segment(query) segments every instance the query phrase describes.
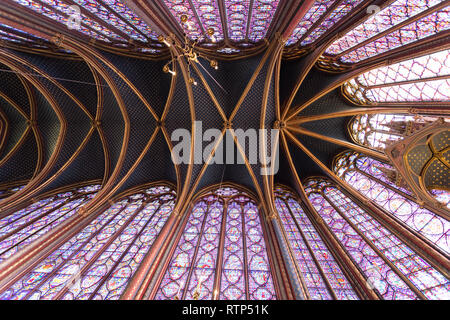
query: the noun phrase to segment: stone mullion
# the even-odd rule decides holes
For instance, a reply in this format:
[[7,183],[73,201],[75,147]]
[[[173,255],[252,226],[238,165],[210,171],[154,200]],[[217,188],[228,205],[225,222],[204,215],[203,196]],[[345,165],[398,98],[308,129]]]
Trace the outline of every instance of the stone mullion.
[[185,282],[185,288],[183,288],[183,293],[181,299],[181,300],[185,300],[188,291],[191,278],[194,270],[197,257],[204,233],[204,229],[206,224],[206,222],[210,213],[210,209],[211,205],[212,204],[208,203],[207,207],[200,231],[197,245],[196,246],[192,259],[192,264],[189,271],[188,276]]
[[[64,266],[66,262],[71,260],[79,251],[79,250],[74,251],[69,257],[65,259],[64,263],[63,263],[58,267],[53,270],[47,275],[36,285],[34,287],[23,299],[26,300],[34,294],[43,284],[57,273]],[[111,217],[107,223],[93,234],[84,241],[80,248],[82,248],[87,244],[103,230],[115,217],[123,212],[127,206],[128,205],[124,205],[120,211],[116,213],[113,217]],[[48,255],[39,261],[40,262],[42,262],[46,257],[47,259]]]
[[311,300],[303,275],[296,259],[294,255],[292,247],[290,242],[288,239],[285,228],[280,218],[279,217],[279,212],[276,218],[274,218],[274,223],[278,223],[281,234],[283,238],[281,241],[284,241],[288,249],[289,257],[290,260],[294,263],[295,267],[296,274],[301,286],[301,290],[306,299],[307,300]]
[[[111,268],[110,270],[104,277],[97,285],[96,289],[93,291],[89,297],[89,300],[93,299],[98,291],[109,278],[116,268],[122,261],[124,257],[128,254],[130,249],[134,244],[136,241],[142,234],[153,218],[160,210],[163,204],[163,203],[160,202],[157,209],[154,212],[134,238],[127,247],[126,249],[120,256]],[[143,207],[141,211],[145,208]]]
[[221,281],[223,265],[224,245],[226,229],[226,224],[228,209],[228,201],[226,201],[223,206],[222,210],[223,214],[222,216],[221,231],[219,244],[218,251],[216,259],[216,267],[214,285],[212,295],[212,299],[217,301],[220,296],[221,286]]
[[293,213],[288,203],[285,200],[285,203],[290,214],[307,248],[310,254],[326,285],[329,292],[333,298],[334,300],[338,300],[336,294],[333,289],[327,277],[324,272],[322,267],[316,257],[314,252],[311,247],[303,231]]
[[377,254],[408,286],[420,299],[424,300],[428,300],[406,276],[388,259],[386,257],[372,242],[370,239],[368,239],[364,233],[360,231],[358,227],[354,225],[352,221],[344,214],[341,211],[325,194],[321,191],[322,196],[336,211],[340,213],[340,215],[357,233]]

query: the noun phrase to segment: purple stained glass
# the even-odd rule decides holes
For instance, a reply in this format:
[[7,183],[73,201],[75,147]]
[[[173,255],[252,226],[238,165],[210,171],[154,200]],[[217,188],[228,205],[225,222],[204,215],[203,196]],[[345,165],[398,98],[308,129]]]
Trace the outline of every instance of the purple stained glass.
[[450,296],[450,281],[441,273],[435,269],[427,262],[418,255],[397,237],[385,228],[376,220],[355,204],[336,188],[331,186],[324,189],[324,193],[331,202],[335,204],[339,204],[342,214],[348,218],[350,222],[368,238],[381,253],[385,255],[387,259],[393,263],[399,272],[409,279],[413,285],[429,299],[448,299]]
[[[379,33],[385,31],[410,18],[442,2],[438,0],[399,0],[378,13],[364,23],[351,31],[342,38],[334,42],[325,52],[331,55],[338,55],[343,62],[352,63],[358,62],[393,49],[427,37],[449,29],[450,25],[448,18],[450,7],[446,7],[430,14],[427,16],[411,23],[381,37],[376,37]],[[359,45],[369,39],[371,40],[367,44]]]
[[213,296],[213,290],[215,271],[217,264],[216,260],[219,246],[221,225],[222,225],[223,213],[224,208],[222,203],[217,202],[210,205],[210,206],[202,228],[202,235],[195,258],[192,270],[192,275],[190,280],[186,287],[187,289],[187,293],[185,298],[189,300],[193,299],[197,288],[199,289],[199,300],[211,300]]
[[329,291],[321,272],[318,270],[321,268],[337,299],[349,299],[354,300],[359,299],[346,277],[309,219],[291,192],[281,187],[276,187],[275,192],[275,204],[278,212],[288,240],[292,249],[305,284],[308,290],[310,299],[317,300],[332,300],[333,297]]
[[92,199],[98,189],[99,186],[95,186],[89,189],[81,189],[76,192],[69,192],[61,193],[49,198],[43,199],[27,207],[5,217],[0,220],[0,261],[3,261],[16,253],[55,228],[65,221],[74,216],[82,206]]
[[221,279],[221,290],[220,299],[225,300],[239,300],[246,299],[245,278],[245,261],[243,253],[244,244],[243,241],[243,221],[241,211],[241,207],[239,202],[234,201],[229,204],[227,214],[225,238],[224,246],[223,267]]
[[[203,197],[195,203],[173,255],[154,299],[196,299],[201,300],[222,299],[226,300],[247,299],[276,299],[275,292],[258,210],[256,204],[242,192],[230,187],[223,187]],[[223,255],[219,259],[218,252],[223,247]],[[222,272],[217,275],[217,268],[220,263]],[[219,278],[219,286],[214,285]]]
[[224,34],[222,27],[222,23],[218,4],[216,0],[192,0],[192,2],[194,9],[197,13],[199,17],[205,31],[209,28],[212,28],[214,31],[214,36],[210,39],[214,41],[214,42],[218,42],[224,39]]
[[[385,186],[369,175],[365,175],[354,167],[344,170],[340,170],[335,166],[334,171],[343,179],[363,195],[379,205],[401,223],[411,230],[420,234],[426,238],[438,248],[446,254],[450,254],[450,222],[427,209],[421,207],[415,202],[407,198],[393,189]],[[344,158],[352,154],[354,161],[358,158],[358,154],[354,153],[346,153],[339,156]]]
[[328,48],[326,52],[332,54],[338,54],[352,47],[365,40],[375,36],[379,33],[385,31],[394,26],[424,11],[443,1],[440,0],[398,0],[393,3],[373,16],[363,23],[352,30],[344,36],[336,41]]
[[72,0],[76,3],[98,17],[103,21],[111,25],[130,36],[131,38],[145,42],[146,42],[146,38],[130,26],[124,21],[119,17],[98,2],[93,0]]
[[[224,0],[227,19],[228,37],[232,40],[238,42],[246,40],[248,25],[248,17],[250,6],[250,0]],[[263,22],[259,21],[255,24],[263,24]]]
[[175,196],[172,190],[166,191],[155,186],[156,190],[148,189],[146,194],[137,194],[118,201],[107,210],[94,217],[82,230],[56,249],[48,254],[29,272],[0,294],[0,299],[95,299],[110,300],[119,299],[129,281],[150,249],[157,236],[172,212],[175,202]]
[[326,182],[325,185],[319,187],[314,185],[315,180],[310,180],[305,189],[312,204],[323,219],[327,226],[341,244],[348,254],[361,270],[369,283],[385,300],[419,299],[416,295],[391,267],[385,261],[386,256],[380,256],[368,242],[362,237],[361,230],[349,223],[348,215],[353,216],[362,210],[343,194],[336,195],[337,189],[332,185]]
[[313,43],[323,35],[333,26],[349,13],[356,7],[364,1],[361,0],[345,0],[337,6],[330,14],[318,27],[311,31],[310,35],[305,38],[300,44],[304,46]]
[[386,175],[386,169],[393,171],[396,169],[389,164],[364,156],[360,156],[355,162],[356,168],[362,172],[383,182],[390,185],[394,188],[398,190],[407,194],[412,195],[412,193],[410,190],[398,185],[394,184]]
[[437,52],[390,65],[373,69],[365,73],[358,77],[358,82],[365,87],[369,87],[377,85],[394,84],[402,81],[421,80],[431,79],[435,77],[444,76],[450,76],[450,49]]
[[386,87],[373,88],[366,91],[366,95],[371,101],[378,102],[402,102],[425,101],[433,102],[446,101],[450,101],[450,80],[446,79],[438,80],[405,84],[398,85],[394,85]]
[[344,87],[345,93],[351,98],[355,100],[361,100],[367,103],[374,102],[391,102],[414,101],[450,101],[450,81],[444,78],[450,76],[450,50],[445,50],[400,62],[389,66],[376,68],[361,75],[345,84]]
[[200,240],[203,222],[207,216],[208,204],[204,200],[196,203],[188,220],[183,233],[177,247],[165,276],[155,299],[170,299],[181,298],[186,286],[187,277],[192,266],[191,263],[193,261],[194,251]]
[[271,300],[276,299],[270,267],[267,254],[265,247],[264,236],[261,225],[258,210],[255,203],[249,202],[243,208],[245,230],[246,234],[246,249],[249,278],[249,295],[250,299],[259,300]]
[[261,40],[265,37],[268,30],[271,24],[279,3],[279,0],[254,0],[253,4],[248,36],[249,41],[253,42],[257,42]]
[[[74,15],[75,11],[68,5],[60,0],[43,0],[39,1],[33,0],[12,0],[19,4],[35,11],[62,24],[68,25],[68,17]],[[89,36],[106,42],[110,42],[108,38],[125,41],[125,40],[100,24],[82,14],[82,22],[79,31]],[[94,31],[86,27],[87,25],[96,31]]]
[[124,18],[138,29],[148,37],[154,40],[158,40],[158,34],[155,32],[140,18],[127,6],[124,4],[123,0],[104,0],[102,1],[111,7],[111,8],[123,18]]
[[295,223],[290,215],[288,207],[285,202],[285,201],[277,197],[275,203],[289,241],[298,265],[301,270],[303,281],[307,287],[310,299],[317,300],[332,300],[332,295],[328,290],[325,281],[322,276],[310,253],[306,244],[300,233],[296,227]]
[[[193,10],[190,5],[188,0],[163,0],[164,4],[168,7],[170,12],[176,19],[179,24],[190,39],[196,39],[203,40],[204,36],[201,28]],[[184,23],[181,22],[181,17],[185,15],[187,17],[187,21]]]

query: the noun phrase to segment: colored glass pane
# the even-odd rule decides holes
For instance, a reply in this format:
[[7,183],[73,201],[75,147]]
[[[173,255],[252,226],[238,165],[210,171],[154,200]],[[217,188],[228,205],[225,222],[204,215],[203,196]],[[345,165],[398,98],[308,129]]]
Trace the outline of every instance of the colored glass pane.
[[[342,38],[333,43],[325,52],[331,55],[339,55],[342,62],[353,63],[358,62],[377,55],[422,39],[446,30],[450,29],[450,22],[448,18],[450,7],[443,8],[397,29],[386,35],[379,37],[375,35],[382,31],[385,26],[393,26],[405,20],[405,15],[411,14],[411,8],[417,14],[425,10],[440,0],[433,1],[419,1],[428,3],[421,5],[407,5],[407,9],[398,12],[404,12],[399,20],[393,19],[397,15],[390,16],[394,7],[390,6],[383,11],[389,10],[382,14],[382,11],[369,20],[350,32]],[[370,39],[367,43],[363,41]]]
[[[229,187],[224,187],[202,197],[195,203],[185,224],[183,232],[160,285],[155,299],[195,299],[202,300],[216,298],[226,300],[237,299],[267,300],[276,298],[260,217],[256,204],[244,193]],[[220,275],[217,271],[219,264],[222,270]],[[218,251],[224,252],[220,258]]]
[[[310,44],[314,42],[341,19],[347,15],[350,11],[361,3],[361,0],[346,0],[342,1],[336,0],[321,0],[315,2],[294,30],[286,43],[287,46],[297,43],[300,39],[304,38],[300,44],[302,46]],[[336,2],[340,2],[325,18],[324,16]],[[313,30],[311,30],[312,26],[319,21],[323,17],[323,21]],[[309,35],[305,37],[306,32],[309,32]]]
[[430,299],[447,299],[450,295],[450,282],[445,276],[434,268],[398,238],[333,185],[327,181],[320,186],[315,186],[318,179],[307,182],[306,190],[312,203],[329,228],[361,269],[367,278],[371,286],[382,295],[384,299],[417,299],[417,295],[412,289],[412,285],[425,296]]
[[275,190],[275,204],[288,240],[292,249],[305,284],[308,290],[309,297],[314,300],[331,300],[333,297],[328,288],[326,281],[328,282],[337,299],[358,299],[358,297],[344,274],[325,244],[317,231],[292,193],[278,186]]
[[359,192],[379,205],[406,227],[428,239],[432,243],[446,254],[450,253],[450,222],[436,214],[425,208],[421,208],[417,203],[397,192],[395,187],[388,187],[378,181],[372,176],[361,171],[357,168],[369,166],[368,162],[373,160],[367,157],[361,157],[355,153],[348,152],[340,155],[340,158],[348,158],[348,167],[337,167],[336,165],[334,169],[337,174]]
[[79,209],[95,196],[96,192],[101,186],[95,185],[93,190],[85,191],[82,189],[61,193],[51,197],[43,199],[27,207],[17,211],[1,219],[0,220],[0,261],[7,259],[37,239],[54,229],[65,221],[72,217],[77,213]]

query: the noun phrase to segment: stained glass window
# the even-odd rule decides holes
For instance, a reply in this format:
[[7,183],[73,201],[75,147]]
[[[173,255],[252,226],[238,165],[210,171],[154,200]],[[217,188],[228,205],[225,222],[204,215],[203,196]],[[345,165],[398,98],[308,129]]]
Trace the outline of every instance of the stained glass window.
[[[69,26],[69,17],[74,17],[77,13],[71,6],[60,0],[12,0],[47,17],[67,26]],[[85,15],[81,14],[81,21],[79,31],[90,37],[100,40],[108,42],[112,40],[127,41],[127,40],[123,38],[101,24],[89,18]]]
[[430,192],[430,193],[435,199],[443,204],[450,210],[450,192],[449,190],[439,189],[432,189],[428,191]]
[[[355,63],[399,47],[430,36],[449,29],[450,27],[450,22],[448,18],[450,7],[443,7],[442,4],[446,1],[438,0],[398,0],[393,3],[373,16],[341,38],[335,41],[325,52],[332,55],[344,62],[351,63]],[[428,15],[422,17],[419,15],[427,10]]]
[[384,299],[394,300],[407,299],[418,299],[421,295],[428,299],[450,299],[450,283],[448,279],[414,251],[405,243],[345,195],[333,183],[321,178],[316,178],[308,181],[305,185],[308,196],[312,204],[323,219],[325,224],[366,278],[370,286]]
[[[97,16],[103,21],[111,25],[130,36],[131,38],[145,42],[147,42],[146,37],[151,37],[156,40],[157,39],[157,35],[151,31],[149,27],[128,8],[123,2],[116,0],[106,0],[105,4],[110,5],[110,9],[102,5],[98,1],[90,0],[74,0],[74,2]],[[118,13],[113,9],[119,9]]]
[[[413,116],[404,114],[365,114],[356,116],[350,121],[349,126],[351,136],[356,143],[365,146],[382,151],[386,148],[386,145],[402,139],[414,131],[432,123],[438,120],[438,117],[433,116],[417,115]],[[446,121],[450,121],[447,117]]]
[[414,232],[418,233],[427,239],[438,249],[447,254],[450,254],[450,222],[442,217],[425,208],[421,208],[418,204],[409,197],[410,191],[395,185],[386,177],[384,168],[389,168],[389,164],[384,164],[376,160],[360,154],[352,152],[347,152],[338,156],[335,160],[334,171],[343,179],[362,194],[373,201],[384,209],[402,224]]
[[250,24],[249,31],[249,40],[254,42],[258,42],[264,38],[271,23],[279,3],[279,0],[254,0],[253,5]]
[[248,21],[249,17],[248,18],[250,4],[250,0],[243,0],[239,1],[233,0],[224,0],[225,4],[227,20],[228,35],[230,39],[236,42],[245,41],[247,34]]
[[[286,43],[287,46],[297,43],[303,46],[313,43],[323,35],[329,29],[345,16],[353,9],[360,4],[363,0],[318,0],[320,1],[315,1],[313,5],[296,27]],[[311,28],[314,24],[319,22],[319,18],[323,20],[318,24],[316,28]]]
[[172,188],[165,186],[155,186],[121,199],[115,203],[107,210],[91,218],[80,231],[67,241],[41,258],[39,263],[29,272],[15,281],[11,286],[0,293],[0,299],[89,299],[108,300],[119,299],[127,284],[150,249],[154,241],[170,215],[175,204],[176,196]]
[[42,199],[26,207],[0,219],[0,262],[10,257],[18,251],[57,227],[62,223],[75,215],[81,207],[94,197],[100,186],[97,185],[87,187],[79,188],[75,190],[60,193],[53,196]]
[[437,101],[450,101],[450,50],[444,50],[442,51],[383,67],[376,68],[363,74],[352,80],[344,86],[345,94],[357,102],[365,103],[378,102]]
[[285,234],[296,259],[296,265],[302,275],[303,280],[308,291],[309,298],[315,300],[320,300],[345,299],[359,299],[345,275],[306,214],[295,197],[292,192],[282,187],[275,187],[275,203]]
[[109,6],[111,11],[114,11],[129,22],[140,31],[148,37],[156,41],[159,35],[151,29],[148,25],[133,12],[130,8],[126,6],[123,0],[103,0],[104,3]]
[[228,300],[248,299],[255,300],[263,300],[276,299],[275,291],[261,221],[261,217],[256,202],[245,193],[231,187],[224,187],[202,197],[195,203],[186,221],[183,232],[156,295],[155,299],[189,299],[209,300],[213,299]]
[[31,35],[23,31],[13,27],[0,23],[0,39],[14,42],[19,43],[25,43],[30,44],[36,39],[42,40],[43,42],[47,41],[33,35]]
[[[278,6],[279,0],[224,0],[224,9],[227,20],[226,22],[221,20],[219,1],[213,0],[194,0],[190,1],[184,0],[177,1],[171,0],[163,0],[171,13],[177,20],[187,35],[192,39],[204,40],[206,32],[208,28],[213,28],[215,32],[213,41],[218,42],[224,40],[225,34],[234,42],[259,42],[264,38],[271,23]],[[186,16],[187,20],[185,23],[181,21],[181,16]],[[227,29],[224,30],[225,25]]]
[[[163,2],[168,8],[171,13],[176,19],[177,21],[183,29],[184,32],[192,39],[197,39],[202,40],[204,36],[204,33],[201,28],[195,14],[193,9],[187,0],[182,0],[178,1],[172,0],[164,0]],[[181,23],[181,17],[186,15],[187,19],[186,23]]]
[[14,183],[12,186],[8,186],[0,187],[0,200],[8,197],[17,192],[21,190],[26,186],[22,184],[18,185],[14,185]]

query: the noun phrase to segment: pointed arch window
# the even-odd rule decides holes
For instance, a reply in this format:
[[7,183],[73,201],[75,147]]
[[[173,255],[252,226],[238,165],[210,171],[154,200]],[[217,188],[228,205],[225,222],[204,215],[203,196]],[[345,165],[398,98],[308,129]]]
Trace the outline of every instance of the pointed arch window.
[[367,198],[373,201],[384,209],[390,215],[413,232],[417,233],[431,242],[434,247],[448,255],[450,252],[450,222],[444,218],[431,211],[426,208],[422,208],[414,201],[410,191],[406,188],[394,184],[388,177],[386,173],[395,171],[393,167],[387,164],[363,155],[353,152],[344,152],[336,157],[333,168],[336,174]]
[[405,299],[450,299],[450,281],[427,261],[421,257],[399,238],[391,232],[339,190],[334,184],[322,178],[313,178],[306,182],[305,189],[312,204],[323,219],[326,226],[331,231],[353,261],[358,267],[366,278],[370,286],[384,299],[394,300]]
[[296,259],[296,266],[301,274],[305,285],[308,291],[309,298],[315,300],[321,300],[344,299],[355,300],[359,299],[352,286],[324,242],[309,218],[299,203],[294,194],[285,188],[279,186],[275,188],[275,203],[283,228],[285,234]]
[[326,53],[335,57],[332,57],[346,63],[355,63],[394,49],[437,34],[449,29],[450,25],[448,18],[450,6],[446,5],[446,1],[436,0],[397,0],[336,41],[326,49]]
[[203,196],[196,201],[186,220],[183,230],[164,276],[154,299],[164,299],[237,300],[241,299],[262,300],[276,299],[275,289],[261,221],[262,217],[256,202],[246,193],[232,187],[222,187]]
[[431,102],[450,101],[450,50],[445,50],[400,62],[389,66],[376,68],[361,75],[343,85],[344,94],[354,102],[358,104],[384,103],[403,102]]
[[40,237],[54,229],[65,221],[72,217],[88,202],[93,198],[101,186],[99,185],[92,185],[84,187],[77,188],[56,194],[52,196],[44,198],[23,209],[17,211],[0,219],[0,262],[5,260]]
[[36,265],[30,268],[26,274],[15,280],[12,285],[0,292],[0,299],[89,299],[110,300],[119,299],[129,281],[152,246],[155,240],[174,208],[176,197],[172,187],[164,185],[157,185],[124,197],[115,203],[108,209],[89,219],[80,230],[67,241],[42,257]]

